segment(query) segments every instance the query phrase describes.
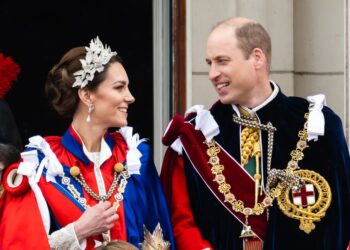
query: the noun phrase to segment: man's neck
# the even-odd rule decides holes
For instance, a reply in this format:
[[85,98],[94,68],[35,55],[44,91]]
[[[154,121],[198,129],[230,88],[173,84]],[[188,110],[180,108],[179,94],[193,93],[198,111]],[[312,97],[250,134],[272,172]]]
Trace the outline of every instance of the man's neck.
[[255,112],[257,111],[268,104],[268,103],[272,101],[278,93],[279,91],[279,87],[272,81],[270,81],[268,87],[269,89],[264,91],[266,94],[258,101],[249,105],[238,105],[236,106],[240,106],[244,109],[251,112]]

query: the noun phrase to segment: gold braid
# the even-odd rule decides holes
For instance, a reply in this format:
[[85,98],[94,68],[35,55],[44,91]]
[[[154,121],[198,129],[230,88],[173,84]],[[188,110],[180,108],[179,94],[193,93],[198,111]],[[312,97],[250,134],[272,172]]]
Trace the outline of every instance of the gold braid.
[[[260,183],[262,180],[260,172],[260,160],[261,156],[260,139],[260,128],[245,127],[241,132],[241,166],[245,166],[254,155],[255,157],[255,172],[254,176],[255,184],[255,206],[258,202],[259,192],[260,188],[260,195],[262,195],[262,190],[261,188],[262,184]],[[250,113],[242,108],[240,108],[240,112],[242,116],[248,119],[256,121],[256,117],[251,115]]]
[[259,129],[255,128],[252,128],[246,127],[242,130],[241,135],[241,145],[242,143],[241,149],[242,147],[241,163],[242,165],[246,165],[248,162],[251,156],[253,156],[255,144],[259,144]]

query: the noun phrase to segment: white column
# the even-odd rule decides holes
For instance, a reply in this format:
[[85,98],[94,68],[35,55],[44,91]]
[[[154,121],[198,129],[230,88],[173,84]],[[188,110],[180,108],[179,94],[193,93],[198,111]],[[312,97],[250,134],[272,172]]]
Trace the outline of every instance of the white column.
[[237,0],[237,12],[238,16],[246,17],[248,18],[252,18],[256,20],[260,23],[265,27],[267,26],[267,21],[268,7],[267,0]]
[[345,100],[344,67],[344,6],[344,0],[338,0],[330,1],[328,0],[310,0],[306,1],[294,1],[294,25],[295,77],[295,95],[303,97],[320,93],[325,93],[327,100],[327,105],[331,108],[341,117],[344,123],[345,112],[344,108]]
[[169,107],[171,100],[169,95],[170,81],[170,71],[169,67],[170,59],[170,17],[171,19],[170,10],[170,0],[153,0],[153,56],[154,60],[153,67],[154,82],[153,89],[153,103],[154,125],[153,131],[154,131],[153,141],[154,149],[154,159],[158,172],[160,171],[163,157],[165,149],[161,142],[161,139],[164,131],[169,120]]
[[350,68],[349,70],[350,64],[350,15],[349,17],[350,11],[350,6],[349,0],[345,0],[344,3],[344,12],[345,20],[344,18],[345,27],[344,31],[345,33],[345,62],[344,66],[345,74],[345,79],[344,83],[345,87],[345,127],[347,139],[348,146],[350,151]]

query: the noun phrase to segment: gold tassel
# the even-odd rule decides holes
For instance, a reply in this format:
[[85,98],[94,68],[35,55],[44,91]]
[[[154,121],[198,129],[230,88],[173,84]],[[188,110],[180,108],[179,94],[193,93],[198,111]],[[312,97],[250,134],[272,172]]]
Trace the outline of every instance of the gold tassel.
[[244,250],[262,250],[263,248],[263,241],[262,241],[258,239],[252,239],[250,240],[244,240],[243,244]]
[[256,163],[256,173],[254,174],[255,184],[255,206],[258,202],[259,192],[261,178],[260,171],[260,159],[261,153],[259,141],[254,143],[253,152],[254,157],[255,155]]

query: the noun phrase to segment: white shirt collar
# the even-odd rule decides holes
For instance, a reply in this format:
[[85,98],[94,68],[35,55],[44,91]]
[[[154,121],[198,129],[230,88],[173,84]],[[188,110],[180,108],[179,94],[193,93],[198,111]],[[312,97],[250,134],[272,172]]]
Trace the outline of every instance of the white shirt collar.
[[[277,84],[270,80],[270,82],[273,86],[273,91],[269,97],[262,103],[255,107],[251,109],[247,108],[248,107],[241,106],[243,109],[252,114],[254,114],[259,110],[265,106],[269,103],[276,97],[279,92],[279,88]],[[234,110],[237,114],[239,117],[240,115],[240,113],[237,105],[233,104],[232,105],[232,106]]]

